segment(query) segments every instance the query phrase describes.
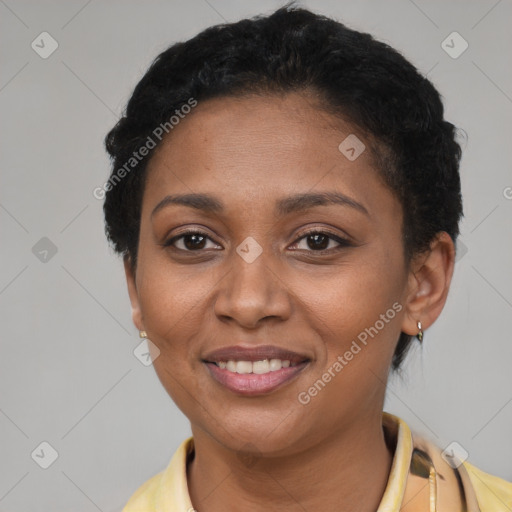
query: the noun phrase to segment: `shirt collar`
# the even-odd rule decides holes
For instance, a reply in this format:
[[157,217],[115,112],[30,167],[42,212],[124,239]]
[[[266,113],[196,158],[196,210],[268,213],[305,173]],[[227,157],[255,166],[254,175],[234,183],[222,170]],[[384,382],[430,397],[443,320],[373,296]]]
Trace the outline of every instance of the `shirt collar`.
[[402,503],[405,491],[407,478],[411,462],[413,447],[412,433],[408,426],[404,421],[397,417],[385,412],[383,414],[383,429],[388,445],[395,446],[395,450],[390,473],[386,487],[377,512],[390,512],[399,510]]
[[[410,496],[412,486],[408,483],[410,479],[411,467],[424,465],[427,473],[422,477],[427,479],[431,485],[439,485],[438,480],[442,483],[440,489],[434,488],[435,495],[439,489],[444,502],[452,505],[457,502],[464,507],[459,509],[478,512],[479,508],[468,484],[469,480],[463,466],[458,477],[459,485],[449,485],[445,477],[437,478],[435,468],[441,470],[447,477],[451,469],[441,457],[440,450],[433,444],[413,434],[407,424],[399,418],[384,411],[382,423],[387,445],[395,449],[390,473],[386,487],[377,512],[393,512],[401,509],[405,497]],[[162,475],[154,497],[155,510],[175,510],[190,511],[194,510],[189,494],[187,480],[187,461],[194,449],[193,437],[190,437],[181,443]],[[426,503],[425,511],[434,510],[445,510],[432,502]],[[428,469],[429,465],[424,460],[430,461],[430,474]],[[465,497],[465,492],[469,487],[469,492]]]

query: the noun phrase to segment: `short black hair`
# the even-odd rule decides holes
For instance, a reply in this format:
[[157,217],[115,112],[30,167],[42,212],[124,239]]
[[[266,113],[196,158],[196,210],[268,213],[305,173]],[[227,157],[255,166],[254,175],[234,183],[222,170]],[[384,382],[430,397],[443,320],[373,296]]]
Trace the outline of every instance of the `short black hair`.
[[[455,242],[459,233],[459,221],[463,214],[459,168],[461,149],[456,140],[457,129],[445,119],[440,95],[431,82],[397,51],[369,34],[351,29],[339,22],[297,6],[292,2],[270,14],[209,27],[191,39],[174,44],[158,56],[135,88],[123,116],[106,137],[105,144],[112,161],[112,173],[105,187],[104,211],[107,236],[114,249],[136,268],[141,208],[147,165],[156,146],[155,128],[163,126],[168,133],[171,117],[193,101],[199,102],[214,98],[255,94],[285,94],[291,92],[313,92],[330,113],[352,123],[379,145],[371,148],[379,164],[377,170],[400,201],[403,211],[403,245],[407,263],[416,254],[428,249],[436,234],[445,230]],[[399,369],[413,337],[401,332],[393,358],[392,369]],[[140,159],[138,151],[144,145],[146,157]]]

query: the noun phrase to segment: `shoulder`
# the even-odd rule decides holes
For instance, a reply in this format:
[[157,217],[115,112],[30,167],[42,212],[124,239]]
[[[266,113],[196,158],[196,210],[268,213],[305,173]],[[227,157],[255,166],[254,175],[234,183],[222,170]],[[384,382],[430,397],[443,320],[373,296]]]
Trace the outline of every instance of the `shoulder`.
[[[463,510],[485,512],[512,512],[512,483],[501,478],[485,472],[467,461],[460,458],[451,449],[451,454],[437,445],[433,440],[421,434],[411,431],[413,442],[411,458],[411,473],[417,474],[423,463],[434,468],[436,476],[436,484],[440,505],[439,510]],[[401,430],[405,433],[409,432],[404,421],[397,419]],[[426,478],[429,474],[428,470],[421,472]]]
[[512,483],[501,478],[487,473],[479,469],[466,461],[463,464],[467,471],[469,476],[479,504],[482,512],[509,512],[512,508]]
[[193,437],[190,437],[181,443],[172,457],[166,469],[153,476],[137,489],[123,508],[121,512],[159,512],[165,510],[192,510],[187,483],[187,460],[194,452],[194,448]]
[[155,510],[156,500],[157,494],[164,471],[162,471],[152,477],[139,487],[131,497],[122,510],[122,512],[151,512]]

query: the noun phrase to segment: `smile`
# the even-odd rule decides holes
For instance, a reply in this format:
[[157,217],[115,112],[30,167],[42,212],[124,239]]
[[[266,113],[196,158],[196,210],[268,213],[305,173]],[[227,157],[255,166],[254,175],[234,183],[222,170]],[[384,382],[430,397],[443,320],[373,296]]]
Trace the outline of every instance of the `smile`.
[[235,361],[231,360],[226,362],[205,362],[211,376],[219,383],[233,392],[247,396],[251,396],[270,393],[296,377],[311,361],[296,362],[292,363],[288,360],[270,359],[272,360],[253,361]]
[[236,361],[232,360],[226,361],[220,361],[216,363],[220,368],[225,369],[231,372],[241,374],[264,374],[292,366],[296,366],[297,362],[292,364],[290,360],[272,359],[271,360],[265,359],[264,360],[251,362],[252,361]]

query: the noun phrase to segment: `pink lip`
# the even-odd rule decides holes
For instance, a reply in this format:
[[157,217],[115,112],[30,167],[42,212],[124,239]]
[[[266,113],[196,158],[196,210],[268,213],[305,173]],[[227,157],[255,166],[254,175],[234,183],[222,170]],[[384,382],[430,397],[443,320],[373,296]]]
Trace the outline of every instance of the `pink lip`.
[[308,365],[309,361],[305,361],[296,365],[263,374],[237,374],[226,369],[222,369],[212,362],[206,362],[206,365],[212,377],[227,388],[236,393],[248,396],[254,396],[268,393],[276,389],[288,381],[292,379],[304,369]]
[[214,351],[203,357],[203,362],[216,362],[234,360],[241,360],[254,362],[266,359],[271,359],[290,360],[291,363],[301,363],[310,359],[307,355],[300,354],[290,350],[271,345],[264,345],[248,347],[239,345],[222,348]]

